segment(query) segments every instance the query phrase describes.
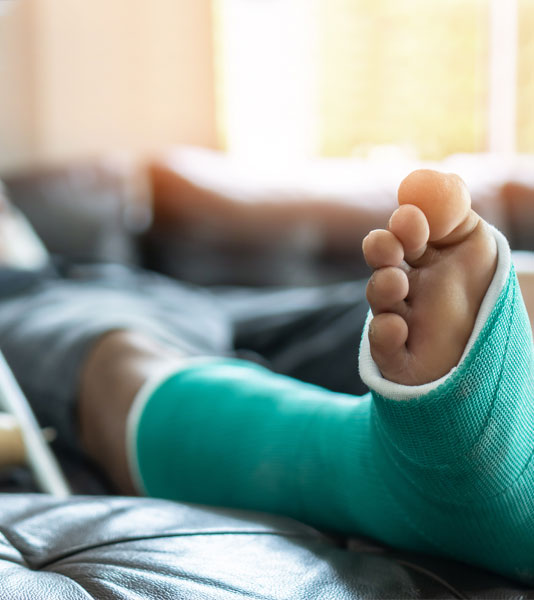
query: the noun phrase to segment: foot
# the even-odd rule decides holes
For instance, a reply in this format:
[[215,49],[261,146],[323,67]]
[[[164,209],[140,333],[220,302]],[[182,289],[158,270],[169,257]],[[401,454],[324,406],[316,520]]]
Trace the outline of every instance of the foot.
[[362,243],[366,261],[374,270],[367,287],[367,296],[373,315],[369,331],[371,354],[385,379],[404,385],[419,385],[439,379],[457,365],[472,331],[479,308],[496,269],[497,255],[496,242],[487,224],[472,210],[469,192],[459,176],[427,170],[412,172],[401,184],[398,193],[399,208],[393,213],[386,230],[372,230]]

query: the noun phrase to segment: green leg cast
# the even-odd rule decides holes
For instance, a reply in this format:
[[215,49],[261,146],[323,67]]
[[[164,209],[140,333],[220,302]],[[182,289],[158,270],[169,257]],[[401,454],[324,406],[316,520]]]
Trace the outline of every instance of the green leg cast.
[[141,489],[148,495],[190,502],[254,509],[285,514],[318,527],[371,536],[398,547],[442,555],[483,566],[530,584],[534,583],[534,369],[531,330],[515,276],[509,264],[509,251],[500,244],[498,272],[481,310],[473,335],[461,363],[439,382],[411,388],[380,380],[363,343],[360,369],[375,391],[360,398],[333,393],[271,372],[246,362],[226,359],[210,359],[190,365],[156,385],[151,384],[139,395],[129,422],[129,449],[132,468]]

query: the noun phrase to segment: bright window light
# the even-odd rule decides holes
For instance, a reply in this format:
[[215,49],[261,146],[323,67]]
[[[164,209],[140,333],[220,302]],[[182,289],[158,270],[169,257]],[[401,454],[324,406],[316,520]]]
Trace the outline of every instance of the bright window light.
[[219,115],[226,147],[232,154],[258,163],[265,159],[277,162],[304,158],[316,154],[317,140],[317,84],[316,80],[317,46],[316,0],[218,0],[215,5],[216,25],[218,36]]
[[437,159],[457,152],[534,152],[534,0],[312,0],[215,0],[216,14],[219,116],[222,144],[232,154],[260,163],[265,159],[275,163],[315,156],[385,155]]

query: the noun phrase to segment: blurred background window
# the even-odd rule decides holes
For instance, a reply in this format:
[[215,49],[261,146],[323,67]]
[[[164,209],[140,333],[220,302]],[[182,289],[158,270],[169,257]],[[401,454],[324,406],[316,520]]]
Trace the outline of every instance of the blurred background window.
[[368,155],[374,149],[436,159],[455,152],[505,151],[534,152],[534,0],[236,0],[214,0],[218,120],[222,146],[239,155],[288,157]]
[[172,145],[190,145],[227,150],[239,157],[284,161],[319,156],[410,156],[435,160],[455,152],[534,152],[534,0],[112,0],[18,0],[0,22],[0,73],[3,93],[0,97],[0,172],[37,163],[58,162],[95,155],[110,150],[126,150],[142,156]]
[[321,79],[321,152],[329,155],[348,154],[373,144],[396,145],[417,149],[424,158],[436,158],[458,151],[476,151],[484,148],[488,52],[487,29],[488,2],[481,0],[326,0],[322,2]]
[[534,153],[534,0],[519,0],[519,29],[518,37],[519,41],[518,64],[518,108],[517,131],[517,151]]

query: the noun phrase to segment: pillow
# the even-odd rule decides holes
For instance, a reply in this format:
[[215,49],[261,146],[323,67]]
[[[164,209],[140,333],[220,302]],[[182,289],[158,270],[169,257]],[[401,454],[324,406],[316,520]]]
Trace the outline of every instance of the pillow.
[[129,156],[109,156],[50,167],[26,170],[12,175],[5,179],[6,187],[13,203],[29,220],[50,252],[62,255],[73,260],[92,261],[137,262],[137,250],[134,235],[145,229],[150,223],[151,213],[145,174]]
[[0,264],[29,269],[41,268],[48,262],[48,254],[43,244],[25,217],[8,202],[2,182],[0,182]]

